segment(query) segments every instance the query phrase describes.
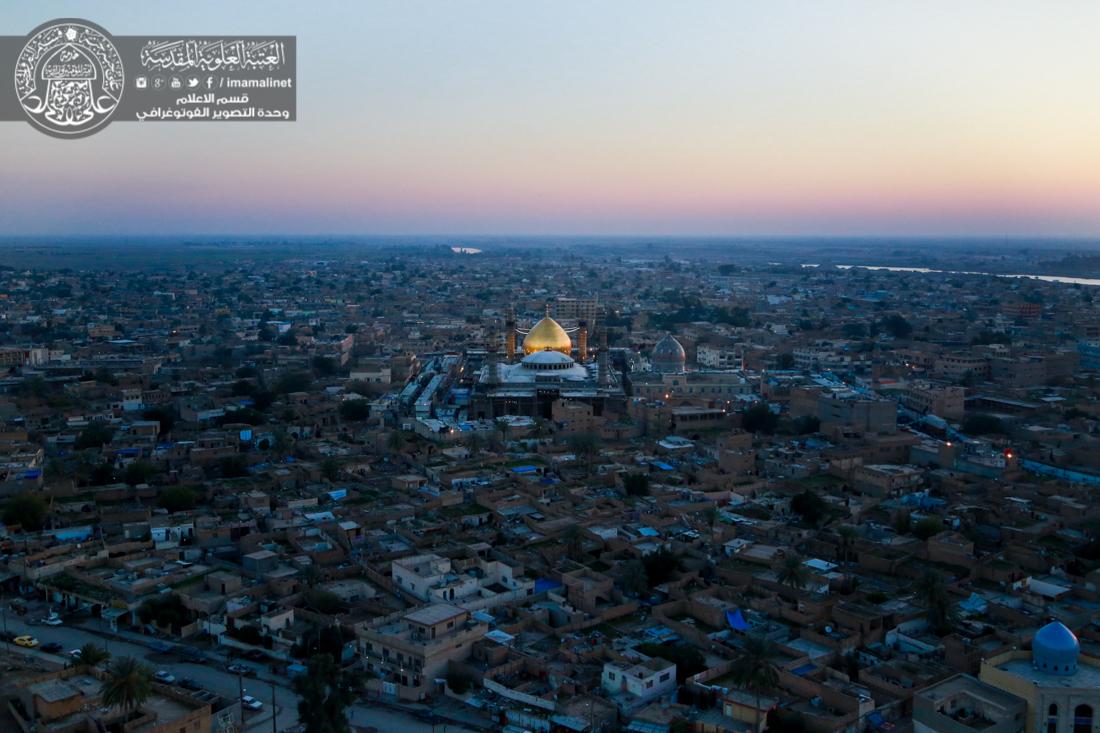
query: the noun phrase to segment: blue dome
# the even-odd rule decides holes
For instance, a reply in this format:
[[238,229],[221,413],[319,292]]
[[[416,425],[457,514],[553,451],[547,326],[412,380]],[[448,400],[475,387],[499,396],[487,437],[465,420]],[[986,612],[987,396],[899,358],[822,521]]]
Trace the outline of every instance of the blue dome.
[[1033,665],[1037,670],[1054,674],[1069,675],[1076,673],[1080,648],[1078,640],[1072,631],[1060,622],[1054,620],[1038,630],[1032,640],[1032,651]]

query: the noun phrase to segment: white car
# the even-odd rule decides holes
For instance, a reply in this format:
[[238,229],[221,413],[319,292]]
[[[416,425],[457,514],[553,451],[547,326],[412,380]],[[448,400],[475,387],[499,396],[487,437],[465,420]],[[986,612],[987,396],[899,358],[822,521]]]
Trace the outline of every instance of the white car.
[[41,619],[41,623],[45,625],[52,626],[61,626],[63,623],[60,617],[56,612],[51,612],[48,617]]
[[79,660],[82,656],[82,649],[78,648],[69,651],[68,654],[72,659]]
[[250,710],[256,711],[262,709],[264,703],[250,695],[242,695],[241,701],[244,707]]
[[175,676],[164,670],[159,670],[154,674],[154,678],[159,682],[166,684],[173,684],[176,680]]

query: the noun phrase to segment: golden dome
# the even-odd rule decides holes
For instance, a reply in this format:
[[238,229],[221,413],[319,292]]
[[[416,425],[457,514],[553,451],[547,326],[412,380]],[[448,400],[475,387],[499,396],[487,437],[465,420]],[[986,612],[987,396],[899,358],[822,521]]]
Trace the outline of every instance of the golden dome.
[[547,350],[557,351],[569,356],[572,350],[572,342],[565,330],[554,320],[547,315],[530,329],[523,341],[523,349],[525,356],[537,352]]

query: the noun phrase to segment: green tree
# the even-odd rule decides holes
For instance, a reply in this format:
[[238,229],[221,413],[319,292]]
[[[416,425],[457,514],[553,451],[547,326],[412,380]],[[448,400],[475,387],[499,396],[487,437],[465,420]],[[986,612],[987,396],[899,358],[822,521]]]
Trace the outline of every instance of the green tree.
[[954,627],[957,617],[955,605],[951,599],[944,578],[936,571],[930,569],[920,578],[915,587],[917,597],[926,610],[926,618],[930,627],[935,633],[942,635],[948,632]]
[[448,669],[445,677],[447,686],[450,690],[459,695],[463,694],[470,689],[474,681],[470,674],[459,668],[455,665],[451,665]]
[[817,494],[808,488],[792,498],[790,504],[791,511],[799,515],[806,524],[812,527],[818,527],[822,525],[829,515],[829,505]]
[[339,410],[341,418],[346,421],[360,421],[368,419],[371,411],[369,401],[362,399],[351,399],[341,402]]
[[305,725],[305,733],[351,733],[345,711],[356,700],[361,684],[357,674],[341,669],[329,654],[317,654],[310,658],[307,664],[308,673],[294,677],[293,688],[299,698],[298,707],[299,721]]
[[681,557],[664,546],[656,551],[643,556],[642,560],[648,580],[653,587],[666,582],[674,577],[681,565]]
[[101,421],[95,421],[78,434],[75,444],[76,450],[83,450],[95,448],[100,448],[111,441],[113,437],[113,429]]
[[926,540],[935,535],[944,531],[945,526],[940,518],[936,516],[928,516],[920,520],[913,526],[912,531],[913,535],[922,540]]
[[755,712],[756,720],[754,731],[760,731],[760,701],[763,694],[775,688],[778,683],[778,675],[771,661],[775,651],[771,642],[765,637],[750,634],[745,637],[741,650],[741,654],[734,663],[731,673],[735,684],[752,693],[755,699]]
[[574,560],[579,560],[584,556],[583,535],[580,525],[573,523],[563,533],[562,538],[568,557]]
[[820,419],[815,416],[806,415],[796,418],[792,423],[793,431],[798,435],[804,435],[816,433],[820,430]]
[[44,500],[38,496],[24,492],[15,496],[9,500],[4,509],[3,518],[4,523],[8,525],[20,525],[25,531],[38,531],[44,527],[48,513],[48,508]]
[[882,320],[882,327],[893,337],[899,339],[907,338],[911,333],[913,329],[911,323],[899,314],[891,314]]
[[103,703],[111,707],[120,708],[128,717],[148,699],[152,692],[152,670],[132,657],[120,657],[112,663],[102,684],[100,692]]
[[643,473],[629,473],[622,477],[623,486],[628,496],[644,496],[649,494],[649,486],[650,480],[648,475]]
[[770,435],[774,433],[779,421],[779,416],[772,412],[767,403],[760,402],[751,406],[742,412],[742,426],[746,431]]
[[157,468],[151,461],[144,460],[137,460],[127,465],[124,475],[124,479],[127,484],[133,486],[145,483],[159,472]]
[[275,393],[284,394],[307,391],[312,384],[313,378],[309,372],[299,371],[290,371],[282,374],[278,379],[275,386]]
[[142,417],[146,420],[155,420],[159,422],[159,435],[165,435],[170,433],[175,424],[177,417],[174,408],[167,406],[158,406],[144,411]]
[[248,463],[246,458],[241,455],[234,455],[222,458],[219,464],[221,474],[223,478],[238,478],[248,476]]
[[183,603],[182,599],[175,593],[157,594],[142,603],[137,612],[138,617],[142,623],[152,623],[177,630],[193,621],[193,614]]
[[334,457],[328,457],[323,460],[320,467],[322,477],[329,481],[334,482],[339,478],[340,472],[340,464]]
[[314,372],[320,377],[330,377],[336,374],[338,370],[338,365],[334,358],[319,355],[314,357],[311,363]]
[[707,666],[703,654],[692,645],[682,642],[671,644],[664,644],[648,643],[639,645],[636,649],[647,656],[661,658],[676,664],[676,674],[677,682],[682,684],[688,678],[705,670]]
[[586,470],[591,471],[591,462],[594,456],[598,455],[600,451],[600,439],[596,434],[589,432],[571,434],[567,440],[567,444],[570,450],[585,460]]
[[94,668],[107,661],[111,655],[106,649],[92,642],[89,642],[80,647],[78,665],[84,667]]
[[789,553],[783,559],[777,571],[777,579],[780,584],[799,590],[805,587],[808,581],[808,575],[802,560],[801,556],[795,553]]
[[157,498],[157,504],[171,513],[190,510],[196,506],[197,499],[195,491],[191,488],[186,486],[174,486],[163,489]]
[[623,563],[620,579],[620,585],[624,591],[639,596],[647,591],[649,583],[646,572],[645,565],[640,561],[635,558]]
[[962,428],[962,432],[972,435],[1002,434],[1006,431],[1003,422],[998,418],[994,416],[986,414],[974,414],[966,417],[963,421]]
[[858,536],[858,531],[854,526],[845,524],[836,528],[836,532],[840,541],[840,548],[843,561],[850,562],[852,558],[852,552],[855,540]]

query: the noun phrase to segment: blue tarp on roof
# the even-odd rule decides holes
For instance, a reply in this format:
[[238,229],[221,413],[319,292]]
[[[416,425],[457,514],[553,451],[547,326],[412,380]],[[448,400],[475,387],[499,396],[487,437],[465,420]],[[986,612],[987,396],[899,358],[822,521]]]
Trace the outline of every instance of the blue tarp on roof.
[[563,587],[563,584],[554,580],[546,578],[537,578],[535,582],[534,591],[536,593],[552,590]]
[[728,623],[732,629],[740,631],[745,631],[749,630],[750,626],[743,616],[739,608],[732,611],[726,610],[726,618]]
[[670,471],[675,470],[673,466],[667,463],[659,461],[652,461],[651,465],[663,471]]
[[512,469],[513,473],[521,474],[525,474],[534,473],[538,471],[538,466],[517,466]]

